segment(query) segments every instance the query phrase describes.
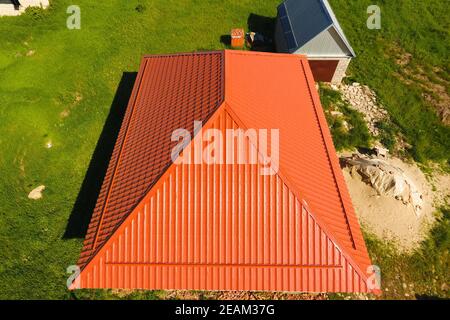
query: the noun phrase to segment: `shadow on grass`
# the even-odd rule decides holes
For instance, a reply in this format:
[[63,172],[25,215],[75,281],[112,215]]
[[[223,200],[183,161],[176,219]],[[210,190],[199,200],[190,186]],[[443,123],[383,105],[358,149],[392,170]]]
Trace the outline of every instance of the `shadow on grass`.
[[79,193],[70,217],[63,237],[64,239],[83,238],[85,237],[88,227],[104,177],[106,173],[109,161],[113,151],[114,147],[132,90],[136,79],[137,73],[133,72],[125,72],[122,77],[111,107],[110,111],[97,144]]
[[273,39],[274,39],[275,34],[276,18],[263,16],[257,14],[251,13],[248,18],[247,23],[248,31],[257,33],[263,36],[265,39],[264,43],[254,43],[253,48],[252,46],[252,51],[275,52],[275,48]]
[[275,31],[276,19],[277,18],[262,16],[257,14],[251,13],[248,18],[247,22],[248,30],[250,31],[259,33],[269,38],[273,39]]
[[231,35],[221,35],[220,38],[220,42],[226,46],[227,48],[231,48]]

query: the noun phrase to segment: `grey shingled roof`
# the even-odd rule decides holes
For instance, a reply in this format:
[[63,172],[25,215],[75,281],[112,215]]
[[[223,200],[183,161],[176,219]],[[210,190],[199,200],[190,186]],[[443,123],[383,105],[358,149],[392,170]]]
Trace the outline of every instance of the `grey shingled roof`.
[[278,15],[281,20],[282,27],[287,41],[290,52],[294,52],[303,46],[325,30],[333,26],[354,58],[356,56],[354,51],[346,37],[330,5],[327,0],[285,0],[278,8]]

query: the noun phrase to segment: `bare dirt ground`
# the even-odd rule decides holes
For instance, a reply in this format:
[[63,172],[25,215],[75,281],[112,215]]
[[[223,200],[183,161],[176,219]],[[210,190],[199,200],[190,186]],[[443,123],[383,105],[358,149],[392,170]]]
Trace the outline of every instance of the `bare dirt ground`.
[[199,300],[209,299],[216,300],[327,300],[327,294],[304,294],[286,293],[264,292],[233,291],[207,291],[203,292],[197,291],[175,290],[164,291],[163,299],[176,299]]
[[[450,175],[442,172],[438,167],[431,167],[426,176],[415,163],[388,156],[384,161],[388,164],[403,171],[423,196],[423,207],[419,215],[412,205],[406,205],[391,195],[383,195],[378,192],[357,173],[351,174],[350,168],[344,168],[343,171],[355,209],[361,223],[365,229],[380,238],[395,242],[401,251],[409,251],[417,247],[426,237],[435,220],[436,209],[450,199]],[[339,85],[332,89],[341,91],[345,100],[356,110],[363,114],[370,131],[375,138],[380,135],[374,123],[389,117],[383,106],[379,105],[376,95],[369,87],[355,83],[351,85]],[[408,66],[411,59],[410,55],[399,52],[397,64]],[[353,152],[344,152],[339,155],[345,157],[351,156]]]
[[[170,300],[324,300],[328,299],[327,294],[321,293],[314,294],[300,293],[267,292],[241,291],[205,291],[183,290],[165,290],[155,293],[159,299]],[[133,290],[126,290],[122,289],[120,290],[112,290],[112,293],[116,295],[120,298],[126,298],[136,292]]]
[[[344,176],[357,214],[361,223],[366,230],[374,234],[379,238],[388,240],[397,244],[398,248],[402,251],[409,251],[417,247],[425,238],[435,219],[434,214],[436,210],[435,204],[441,202],[449,191],[444,188],[439,191],[430,183],[417,165],[413,163],[408,163],[396,158],[389,158],[384,160],[389,164],[402,170],[408,178],[412,180],[417,188],[423,196],[423,206],[419,216],[414,210],[413,206],[407,205],[391,196],[380,194],[371,186],[362,180],[359,174],[351,174],[348,168],[343,169]],[[440,180],[450,179],[444,175],[436,178],[439,184],[446,182]],[[348,156],[352,154],[345,153],[341,156]]]

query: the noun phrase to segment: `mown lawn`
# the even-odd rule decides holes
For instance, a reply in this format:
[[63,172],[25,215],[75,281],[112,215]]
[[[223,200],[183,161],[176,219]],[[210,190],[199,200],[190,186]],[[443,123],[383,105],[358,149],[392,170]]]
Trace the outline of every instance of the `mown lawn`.
[[[226,47],[220,40],[233,26],[247,27],[249,17],[275,17],[278,0],[237,0],[219,1],[183,0],[172,1],[156,0],[142,0],[76,1],[81,8],[81,30],[67,30],[66,25],[66,8],[74,2],[66,0],[53,0],[51,9],[44,12],[34,11],[20,17],[0,17],[0,270],[0,298],[10,299],[110,298],[118,295],[102,292],[78,293],[74,296],[66,290],[66,268],[76,262],[82,245],[82,237],[67,236],[67,224],[73,211],[89,208],[89,204],[77,198],[83,185],[83,196],[92,197],[84,180],[104,126],[116,126],[126,99],[115,93],[127,92],[130,82],[130,72],[137,72],[142,54],[218,49]],[[412,154],[419,160],[448,161],[450,137],[448,128],[441,126],[433,112],[423,106],[419,87],[411,88],[393,76],[397,64],[385,52],[394,42],[405,48],[423,65],[436,66],[448,71],[448,42],[442,41],[448,34],[448,9],[443,1],[383,1],[383,30],[370,32],[365,26],[367,0],[352,1],[334,0],[332,4],[358,54],[352,66],[352,77],[376,90],[398,127],[413,147]],[[29,191],[42,184],[46,186],[43,200],[32,201],[27,198]],[[126,298],[156,298],[158,293],[134,293]],[[89,174],[95,176],[96,168],[91,166]],[[140,3],[145,10],[135,10]],[[418,14],[423,14],[425,20],[420,20]]]

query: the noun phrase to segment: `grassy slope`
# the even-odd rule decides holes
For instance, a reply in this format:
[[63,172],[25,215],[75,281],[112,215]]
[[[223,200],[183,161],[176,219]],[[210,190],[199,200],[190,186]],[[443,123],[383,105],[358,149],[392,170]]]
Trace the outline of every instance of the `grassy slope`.
[[[447,77],[450,70],[449,58],[450,46],[449,38],[450,28],[449,8],[448,3],[441,1],[423,1],[407,0],[399,1],[387,0],[383,1],[361,0],[356,1],[336,0],[330,0],[340,21],[358,56],[353,62],[350,69],[354,79],[360,82],[367,84],[374,89],[389,112],[394,122],[405,136],[407,140],[412,146],[411,153],[417,161],[433,160],[449,164],[450,154],[450,128],[443,126],[436,115],[426,104],[422,96],[423,90],[415,83],[408,85],[398,79],[394,74],[401,73],[403,67],[395,63],[396,54],[395,49],[400,48],[406,53],[412,54],[412,65],[419,66],[431,73],[431,67],[438,67],[442,70],[441,77]],[[382,11],[382,30],[369,30],[366,26],[366,8],[372,4],[378,4]]]
[[[357,111],[351,108],[348,103],[344,101],[341,93],[330,88],[322,84],[319,89],[322,104],[333,139],[334,145],[338,151],[360,147],[369,148],[373,139],[370,134],[363,116]],[[341,112],[342,116],[335,117],[330,113],[333,111]],[[348,123],[347,128],[343,123]]]
[[[82,11],[82,29],[76,32],[65,29],[66,9],[73,2],[65,0],[55,0],[52,10],[41,17],[0,18],[0,124],[0,259],[0,298],[66,298],[70,296],[65,287],[65,268],[76,261],[82,244],[82,239],[62,240],[65,228],[123,72],[137,70],[141,54],[223,48],[219,37],[228,33],[231,27],[246,26],[249,13],[255,13],[264,16],[275,16],[278,0],[260,1],[240,0],[218,1],[182,0],[170,2],[161,0],[145,1],[132,0],[128,1],[115,0],[96,2],[85,0],[78,1]],[[350,1],[334,0],[333,4],[360,56],[352,68],[355,77],[375,88],[403,130],[409,131],[410,143],[418,133],[423,134],[424,143],[419,143],[415,149],[438,160],[448,156],[448,130],[439,127],[431,112],[424,113],[428,120],[423,123],[414,118],[419,108],[417,93],[411,98],[408,90],[388,75],[395,66],[380,55],[386,43],[405,31],[418,18],[405,16],[405,10],[418,10],[407,5],[416,1],[402,1],[407,7],[399,9],[402,19],[411,19],[397,31],[395,21],[389,23],[393,26],[380,32],[367,34],[363,26],[366,0]],[[422,40],[415,46],[411,45],[414,35],[409,35],[404,45],[425,62],[442,65],[448,51],[444,48],[434,48],[441,33],[428,31],[431,27],[425,22],[417,22],[417,32]],[[43,201],[31,201],[27,199],[28,191],[41,184],[47,185]],[[422,57],[430,44],[434,50],[431,57]],[[153,298],[153,293],[136,293],[134,297]],[[139,2],[147,7],[142,14],[134,9]],[[101,292],[87,293],[92,297],[111,297]],[[61,119],[60,113],[70,108],[70,116]],[[51,139],[54,148],[46,149],[45,145]],[[444,21],[447,17],[443,14],[435,19]],[[441,2],[434,1],[430,6],[439,6]],[[26,55],[31,49],[36,52],[30,56]],[[398,106],[405,99],[409,102]],[[437,11],[446,12],[445,7]],[[402,100],[395,99],[397,94]]]
[[392,299],[408,299],[415,298],[419,299],[440,298],[449,298],[449,289],[448,284],[450,280],[449,267],[450,269],[450,258],[449,254],[450,244],[450,210],[446,209],[442,209],[442,215],[438,224],[432,229],[430,237],[422,243],[421,248],[411,254],[399,253],[393,249],[393,245],[384,243],[371,235],[366,235],[366,242],[371,254],[372,262],[381,268],[381,274],[383,289],[383,298]]

